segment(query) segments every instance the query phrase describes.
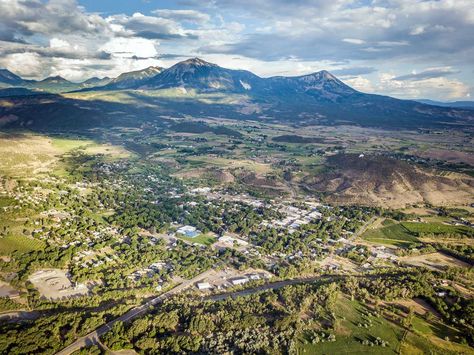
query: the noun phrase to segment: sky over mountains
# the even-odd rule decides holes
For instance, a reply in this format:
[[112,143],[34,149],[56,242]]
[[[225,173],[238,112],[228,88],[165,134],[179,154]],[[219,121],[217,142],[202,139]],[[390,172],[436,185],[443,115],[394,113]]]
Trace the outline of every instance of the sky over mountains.
[[70,80],[81,80],[94,76],[116,76],[123,72],[140,69],[150,66],[168,67],[179,60],[197,56],[226,67],[249,70],[261,76],[284,75],[300,75],[325,69],[330,71],[355,88],[367,92],[386,94],[401,98],[429,98],[441,100],[469,100],[474,93],[474,35],[474,8],[472,0],[371,0],[352,1],[332,0],[199,0],[164,1],[146,0],[129,1],[123,0],[0,0],[0,66],[24,77],[37,79],[53,75],[60,75]]

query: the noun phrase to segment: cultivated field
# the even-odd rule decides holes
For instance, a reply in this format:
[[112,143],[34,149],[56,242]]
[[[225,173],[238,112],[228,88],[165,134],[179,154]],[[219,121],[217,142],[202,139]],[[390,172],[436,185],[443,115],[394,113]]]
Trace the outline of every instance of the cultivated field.
[[44,247],[44,243],[40,240],[25,236],[21,235],[7,235],[9,236],[0,237],[0,255],[7,255],[15,251],[22,252],[26,252],[34,250],[39,250]]

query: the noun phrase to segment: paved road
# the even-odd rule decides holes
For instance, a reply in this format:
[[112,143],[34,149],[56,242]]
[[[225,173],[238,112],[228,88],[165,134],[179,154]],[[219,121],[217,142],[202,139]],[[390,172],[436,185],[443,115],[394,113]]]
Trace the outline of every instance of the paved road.
[[57,355],[68,355],[84,347],[99,343],[99,337],[108,331],[111,330],[114,324],[119,321],[126,322],[131,320],[147,312],[153,306],[162,302],[166,299],[190,287],[194,284],[210,276],[214,272],[213,268],[199,275],[192,279],[183,282],[174,288],[140,306],[136,307],[119,317],[100,327],[94,331],[78,339],[73,343],[57,353]]
[[[57,353],[57,355],[68,355],[84,347],[99,343],[99,337],[109,331],[117,321],[121,321],[126,322],[147,312],[151,306],[161,303],[164,300],[190,287],[195,283],[208,277],[212,274],[213,270],[209,270],[192,279],[186,281],[169,291],[155,298],[144,305],[133,309],[103,326],[83,337],[78,339],[72,344]],[[218,301],[229,298],[242,297],[257,293],[262,291],[279,289],[285,286],[325,281],[333,281],[343,279],[351,276],[360,277],[362,275],[322,275],[312,277],[300,278],[269,283],[249,289],[204,297],[203,300]],[[380,277],[377,275],[366,275],[363,277],[374,278]]]
[[279,281],[274,282],[265,284],[254,288],[237,291],[204,297],[203,300],[220,301],[231,297],[233,298],[246,296],[257,293],[262,291],[279,289],[291,285],[295,285],[315,282],[328,281],[332,281],[344,278],[349,276],[347,275],[325,275],[321,276],[318,276]]
[[[68,355],[84,347],[99,343],[99,337],[111,329],[115,323],[119,321],[126,322],[139,316],[147,312],[153,306],[162,302],[166,299],[190,287],[197,282],[209,277],[214,272],[212,268],[190,280],[185,281],[171,290],[151,300],[142,306],[136,307],[123,315],[111,321],[85,336],[78,339],[73,343],[56,354],[59,355]],[[290,285],[312,282],[319,280],[340,278],[346,276],[317,276],[319,277],[306,278],[287,280],[266,284],[255,288],[246,290],[207,297],[206,299],[217,301],[232,297],[244,296],[270,289],[278,289]],[[374,222],[376,217],[373,217],[362,226],[349,240],[353,240],[364,233],[370,224]]]
[[369,220],[357,231],[349,238],[350,242],[354,240],[365,233],[365,232],[370,225],[375,222],[378,217],[374,216]]
[[0,313],[0,322],[5,322],[13,320],[13,321],[19,319],[33,320],[37,318],[41,315],[41,313],[37,311],[19,310],[15,311],[12,311]]

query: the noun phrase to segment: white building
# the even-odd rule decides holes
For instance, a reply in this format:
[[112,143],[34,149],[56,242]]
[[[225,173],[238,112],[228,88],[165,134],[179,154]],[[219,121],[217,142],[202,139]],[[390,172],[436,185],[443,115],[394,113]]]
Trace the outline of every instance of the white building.
[[242,285],[248,282],[250,280],[246,277],[237,277],[239,278],[235,278],[231,280],[231,282],[234,286],[241,285]]
[[203,282],[201,283],[197,283],[197,288],[200,290],[208,290],[212,288],[211,284],[207,282]]

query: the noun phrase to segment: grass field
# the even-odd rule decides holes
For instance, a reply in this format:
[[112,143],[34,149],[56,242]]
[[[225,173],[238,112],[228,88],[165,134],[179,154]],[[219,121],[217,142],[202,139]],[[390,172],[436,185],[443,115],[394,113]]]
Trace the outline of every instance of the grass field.
[[[298,353],[315,354],[397,354],[401,338],[403,334],[403,330],[381,317],[376,317],[368,315],[368,311],[363,305],[356,301],[351,301],[344,297],[340,297],[336,308],[336,317],[339,323],[335,331],[336,341],[313,344],[301,344]],[[362,340],[372,340],[378,337],[390,344],[386,347],[362,345]],[[367,328],[358,326],[359,323],[364,324],[368,323],[370,318],[372,325]]]
[[440,223],[429,223],[407,222],[403,222],[400,224],[410,232],[416,235],[433,234],[457,234],[469,236],[474,238],[474,229],[464,226],[447,225]]
[[1,175],[13,177],[24,177],[48,172],[52,167],[58,158],[58,150],[52,146],[49,140],[45,137],[27,133],[9,134],[0,133],[0,169]]
[[91,140],[80,139],[76,138],[61,138],[44,136],[27,132],[22,132],[13,134],[0,133],[0,175],[19,178],[36,176],[54,171],[62,172],[59,160],[61,156],[75,150],[80,150],[86,154],[94,155],[97,154],[102,154],[112,159],[117,159],[130,157],[131,153],[121,146],[115,146],[108,144],[97,143]]
[[[391,322],[382,317],[371,315],[369,310],[362,304],[357,301],[352,301],[341,295],[336,308],[335,316],[338,321],[335,331],[336,341],[313,344],[305,342],[303,337],[298,346],[298,354],[401,354],[405,355],[420,354],[474,354],[474,350],[468,346],[457,343],[462,335],[455,329],[441,323],[436,319],[430,322],[418,316],[414,316],[412,331],[407,331],[398,325]],[[362,340],[372,340],[378,337],[388,343],[387,347],[363,345]],[[360,324],[371,324],[366,328],[357,326]],[[446,341],[444,337],[448,337],[452,341]]]
[[25,252],[42,249],[44,247],[44,243],[42,241],[24,236],[18,235],[20,236],[14,236],[8,235],[10,236],[0,237],[0,254],[5,255],[12,253],[14,251]]
[[180,236],[177,234],[176,236],[180,239],[193,243],[196,243],[201,244],[207,246],[212,245],[216,240],[217,239],[213,236],[206,234],[202,234],[194,238],[191,238]]
[[[407,338],[406,345],[401,348],[416,348],[424,353],[433,353],[435,348],[445,354],[474,354],[474,350],[468,346],[460,344],[457,341],[464,335],[457,331],[456,329],[441,323],[436,319],[428,323],[423,317],[415,316],[413,320],[413,329],[414,333],[421,336],[415,336],[414,334],[410,334]],[[452,341],[447,341],[444,339],[449,339]]]
[[376,229],[368,230],[364,233],[363,238],[368,241],[382,244],[393,245],[400,247],[407,247],[413,243],[419,242],[418,238],[415,236],[406,228],[402,224],[398,224],[388,220],[386,220],[382,223],[382,227]]
[[53,137],[55,138],[51,138],[51,143],[53,147],[65,153],[66,153],[79,148],[83,148],[94,143],[94,142],[90,140],[86,140],[69,138],[63,138]]

